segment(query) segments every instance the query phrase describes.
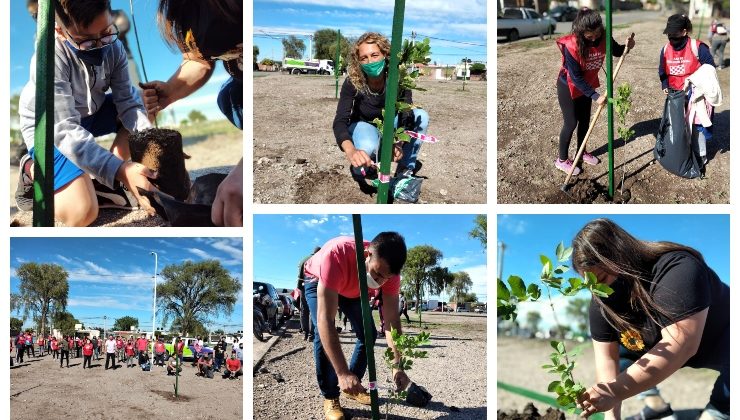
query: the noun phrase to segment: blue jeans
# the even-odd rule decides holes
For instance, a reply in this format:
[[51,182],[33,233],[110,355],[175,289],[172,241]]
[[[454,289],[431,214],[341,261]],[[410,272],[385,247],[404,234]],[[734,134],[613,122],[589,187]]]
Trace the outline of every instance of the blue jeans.
[[221,111],[233,125],[239,129],[243,129],[243,82],[232,77],[222,85],[217,98],[217,103]]
[[[323,348],[317,321],[317,291],[318,281],[307,276],[305,284],[305,293],[310,311],[311,320],[316,327],[316,333],[314,337],[314,357],[317,381],[322,395],[328,399],[338,398],[340,393],[337,375]],[[367,367],[367,362],[363,321],[360,298],[351,299],[338,295],[338,306],[348,319],[356,336],[355,347],[349,365],[349,369],[361,382]],[[373,344],[377,337],[377,332],[373,326]],[[329,328],[335,328],[331,324]]]
[[[362,121],[358,121],[349,125],[348,129],[352,138],[355,148],[365,151],[373,161],[377,161],[377,154],[381,139],[381,133],[379,133],[375,125]],[[402,148],[403,152],[403,157],[398,163],[399,167],[414,169],[421,143],[418,139],[413,138],[408,142],[403,144]],[[415,124],[412,131],[425,134],[429,123],[429,117],[427,112],[421,109],[414,109]],[[398,115],[394,120],[394,127],[398,128]],[[358,169],[355,174],[360,175],[361,173]]]

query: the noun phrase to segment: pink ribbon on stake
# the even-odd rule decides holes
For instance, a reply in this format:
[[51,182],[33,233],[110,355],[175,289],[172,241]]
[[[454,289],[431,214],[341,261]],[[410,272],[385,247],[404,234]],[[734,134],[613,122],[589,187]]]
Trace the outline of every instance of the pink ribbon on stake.
[[408,130],[404,132],[409,135],[411,137],[419,140],[426,143],[434,143],[438,142],[438,139],[434,136],[424,134]]

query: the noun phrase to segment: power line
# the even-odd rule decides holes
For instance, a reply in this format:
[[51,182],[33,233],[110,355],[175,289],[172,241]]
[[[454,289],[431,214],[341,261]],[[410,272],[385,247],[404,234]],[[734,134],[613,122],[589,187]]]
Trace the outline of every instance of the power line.
[[474,43],[465,41],[461,41],[451,40],[440,38],[430,36],[417,33],[416,35],[423,38],[427,38],[442,41],[460,44],[469,45],[474,46],[485,47],[488,45],[484,44]]

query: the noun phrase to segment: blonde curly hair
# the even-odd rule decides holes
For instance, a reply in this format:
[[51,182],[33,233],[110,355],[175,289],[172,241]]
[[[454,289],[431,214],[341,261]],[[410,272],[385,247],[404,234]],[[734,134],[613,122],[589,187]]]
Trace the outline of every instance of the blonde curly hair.
[[391,47],[390,42],[386,37],[379,33],[373,32],[366,32],[358,38],[358,40],[353,45],[348,65],[348,76],[350,81],[358,92],[369,93],[369,89],[366,76],[361,69],[361,64],[359,60],[359,46],[363,44],[376,44],[379,48],[381,53],[388,59]]

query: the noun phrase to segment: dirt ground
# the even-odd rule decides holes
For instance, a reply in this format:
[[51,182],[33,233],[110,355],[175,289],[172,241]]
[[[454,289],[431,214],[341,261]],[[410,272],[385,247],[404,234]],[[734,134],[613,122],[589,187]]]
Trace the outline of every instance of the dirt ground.
[[[523,388],[551,397],[555,395],[547,392],[548,383],[557,378],[543,370],[540,366],[549,362],[549,355],[552,351],[548,340],[512,338],[499,335],[497,339],[497,381]],[[703,409],[707,403],[715,380],[719,376],[717,372],[705,369],[683,368],[659,385],[660,392],[680,418],[693,415],[696,419],[697,410]],[[582,353],[577,359],[574,377],[587,387],[593,385],[596,381],[592,346],[587,343]],[[497,389],[497,410],[521,410],[531,399],[519,395],[502,389]],[[644,403],[636,398],[631,398],[622,403],[622,418],[638,413]],[[547,406],[542,403],[534,402],[541,415],[545,413]],[[581,343],[567,342],[567,348],[570,353]],[[568,416],[574,420],[577,416]]]
[[[497,66],[498,86],[497,199],[498,203],[607,203],[608,173],[606,111],[602,113],[586,148],[602,162],[595,167],[586,165],[567,194],[559,190],[567,175],[553,167],[557,154],[559,133],[562,127],[562,118],[556,95],[556,80],[562,56],[553,42],[536,40],[498,45]],[[637,134],[625,147],[614,129],[615,202],[642,203],[729,203],[730,197],[730,68],[718,72],[724,103],[715,109],[714,139],[707,144],[709,161],[705,179],[683,179],[668,172],[653,159],[653,150],[665,100],[657,74],[657,64],[660,49],[667,41],[662,32],[666,20],[660,19],[622,27],[614,30],[614,38],[622,44],[631,32],[635,33],[636,46],[625,59],[613,88],[628,81],[633,87],[633,103],[627,122]],[[623,171],[623,162],[625,171],[624,192],[618,190]],[[576,155],[575,133],[570,150],[570,158]],[[605,92],[605,75],[602,71],[600,78],[602,86],[598,91]],[[732,54],[729,42],[725,51],[726,62]],[[598,106],[592,105],[592,117]]]
[[[486,419],[486,316],[461,316],[425,313],[423,318],[430,323],[431,342],[421,349],[428,351],[428,358],[415,360],[412,368],[408,373],[411,380],[424,387],[434,396],[427,408],[418,408],[405,404],[393,406],[391,419]],[[254,373],[254,418],[311,419],[323,419],[323,400],[316,382],[312,343],[302,342],[303,334],[298,332],[298,320],[291,320],[287,332],[266,355],[263,362]],[[346,419],[363,419],[371,417],[370,408],[341,397]],[[376,343],[375,352],[378,386],[387,386],[386,381],[389,373],[381,358],[386,346],[384,338],[380,338]],[[350,356],[356,338],[352,332],[341,332],[339,338],[346,357]],[[381,414],[385,419],[385,391],[381,388]],[[418,333],[418,328],[411,327],[404,321],[404,332]],[[367,373],[362,381],[367,386]]]
[[[332,129],[337,103],[334,78],[329,76],[284,75],[273,73],[254,73],[254,202],[259,203],[374,203],[376,198],[362,193],[349,174],[349,164],[336,144]],[[427,133],[436,136],[440,141],[435,144],[422,144],[418,159],[424,164],[417,176],[424,177],[419,203],[486,203],[486,82],[468,82],[462,92],[462,82],[448,81],[422,81],[417,84],[428,91],[413,91],[414,102],[430,113],[430,123]]]
[[[207,172],[227,172],[231,168],[223,166],[238,164],[238,157],[243,155],[243,142],[242,135],[237,134],[222,134],[207,136],[188,137],[183,139],[184,152],[192,157],[184,162],[193,179]],[[143,210],[128,211],[113,209],[101,209],[98,218],[91,226],[104,226],[108,227],[121,226],[136,226],[143,227],[168,226],[167,222],[159,216],[150,216]],[[17,165],[10,165],[9,186],[11,223],[15,223],[19,226],[32,226],[32,212],[20,212],[15,206],[14,195],[17,187],[18,173]],[[104,147],[109,147],[110,142],[101,141],[100,144]],[[57,226],[63,226],[61,223],[57,222]]]
[[59,362],[48,355],[40,358],[26,358],[24,363],[10,370],[10,412],[13,419],[36,419],[52,407],[53,411],[92,419],[103,418],[116,419],[158,417],[162,416],[174,419],[241,419],[243,415],[243,376],[238,380],[225,380],[217,373],[210,379],[195,376],[196,368],[185,361],[179,383],[179,400],[174,399],[174,376],[167,376],[165,367],[156,367],[150,372],[145,372],[138,368],[127,368],[123,362],[114,370],[105,370],[105,357],[92,362],[92,369],[82,369],[82,358],[70,358],[70,368],[59,368]]

